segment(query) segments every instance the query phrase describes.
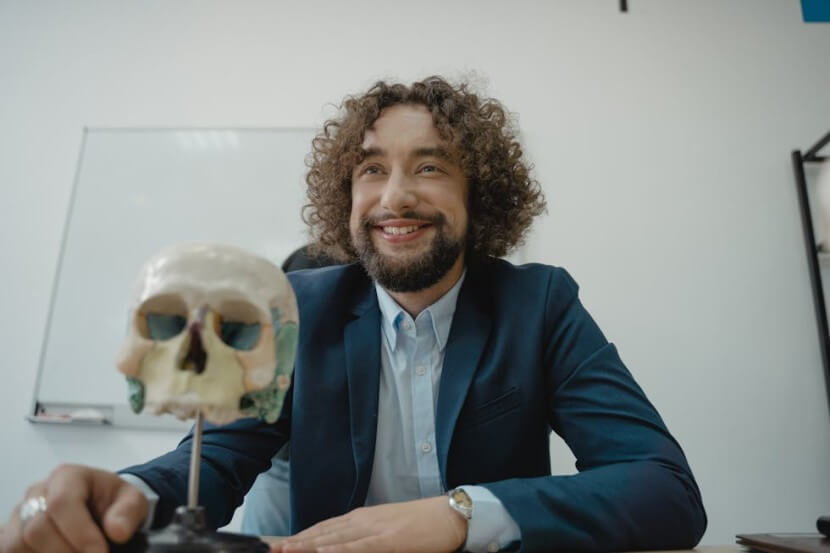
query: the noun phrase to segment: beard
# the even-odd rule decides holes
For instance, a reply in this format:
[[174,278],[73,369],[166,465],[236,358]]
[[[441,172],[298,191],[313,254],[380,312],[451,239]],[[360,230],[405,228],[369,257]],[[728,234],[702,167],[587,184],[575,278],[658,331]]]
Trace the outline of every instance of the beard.
[[428,249],[423,253],[406,256],[402,260],[380,253],[372,239],[371,230],[384,220],[377,218],[362,217],[358,229],[353,237],[355,248],[361,263],[370,277],[376,281],[384,288],[393,292],[416,292],[426,289],[440,281],[450,270],[464,249],[465,236],[458,238],[451,236],[447,228],[446,218],[441,214],[429,217],[421,216],[409,211],[401,217],[429,221],[435,230],[435,235]]

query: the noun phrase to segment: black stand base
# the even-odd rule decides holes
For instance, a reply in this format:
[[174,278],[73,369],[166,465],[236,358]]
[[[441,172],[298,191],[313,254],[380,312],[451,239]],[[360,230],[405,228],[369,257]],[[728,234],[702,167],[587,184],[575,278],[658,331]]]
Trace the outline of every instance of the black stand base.
[[203,508],[190,509],[183,506],[177,509],[170,525],[161,530],[147,533],[138,531],[131,540],[124,544],[110,544],[110,553],[268,553],[269,547],[257,537],[224,532],[213,532],[206,527]]

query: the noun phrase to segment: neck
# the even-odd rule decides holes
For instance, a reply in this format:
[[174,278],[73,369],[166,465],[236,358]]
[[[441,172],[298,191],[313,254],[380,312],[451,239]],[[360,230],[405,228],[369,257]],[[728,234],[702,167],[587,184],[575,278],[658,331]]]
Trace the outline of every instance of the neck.
[[436,283],[428,288],[415,292],[394,292],[387,290],[390,296],[404,309],[414,318],[423,310],[434,303],[450,290],[458,281],[463,272],[464,266],[464,254],[462,253],[447,273]]

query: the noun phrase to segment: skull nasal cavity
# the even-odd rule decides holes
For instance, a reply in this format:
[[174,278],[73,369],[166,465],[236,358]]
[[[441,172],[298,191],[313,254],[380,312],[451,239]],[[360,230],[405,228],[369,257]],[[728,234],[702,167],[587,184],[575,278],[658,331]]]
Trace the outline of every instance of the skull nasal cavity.
[[207,355],[200,336],[201,326],[197,323],[193,323],[188,330],[190,337],[190,343],[188,351],[186,355],[183,359],[180,368],[182,370],[191,370],[200,375],[204,370],[206,365],[206,359]]

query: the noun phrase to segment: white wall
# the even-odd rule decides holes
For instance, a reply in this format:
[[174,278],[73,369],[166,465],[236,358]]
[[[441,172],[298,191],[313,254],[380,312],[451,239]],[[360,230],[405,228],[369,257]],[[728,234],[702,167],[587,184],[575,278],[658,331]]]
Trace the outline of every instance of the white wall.
[[[704,543],[730,543],[736,531],[809,530],[818,514],[830,512],[830,426],[789,158],[792,148],[807,148],[830,128],[830,25],[802,24],[798,0],[632,0],[630,14],[620,14],[615,0],[422,2],[360,1],[252,2],[0,1],[0,256],[0,344],[2,348],[0,510],[4,517],[31,482],[60,462],[74,461],[113,469],[157,454],[176,443],[176,435],[34,426],[22,421],[31,399],[59,247],[83,126],[301,126],[321,123],[325,106],[385,75],[410,80],[437,72],[453,76],[475,69],[490,92],[517,112],[549,201],[549,214],[538,222],[526,249],[527,258],[567,266],[582,285],[583,298],[685,448],[703,491],[711,522]],[[557,447],[556,470],[573,470],[567,456]]]

